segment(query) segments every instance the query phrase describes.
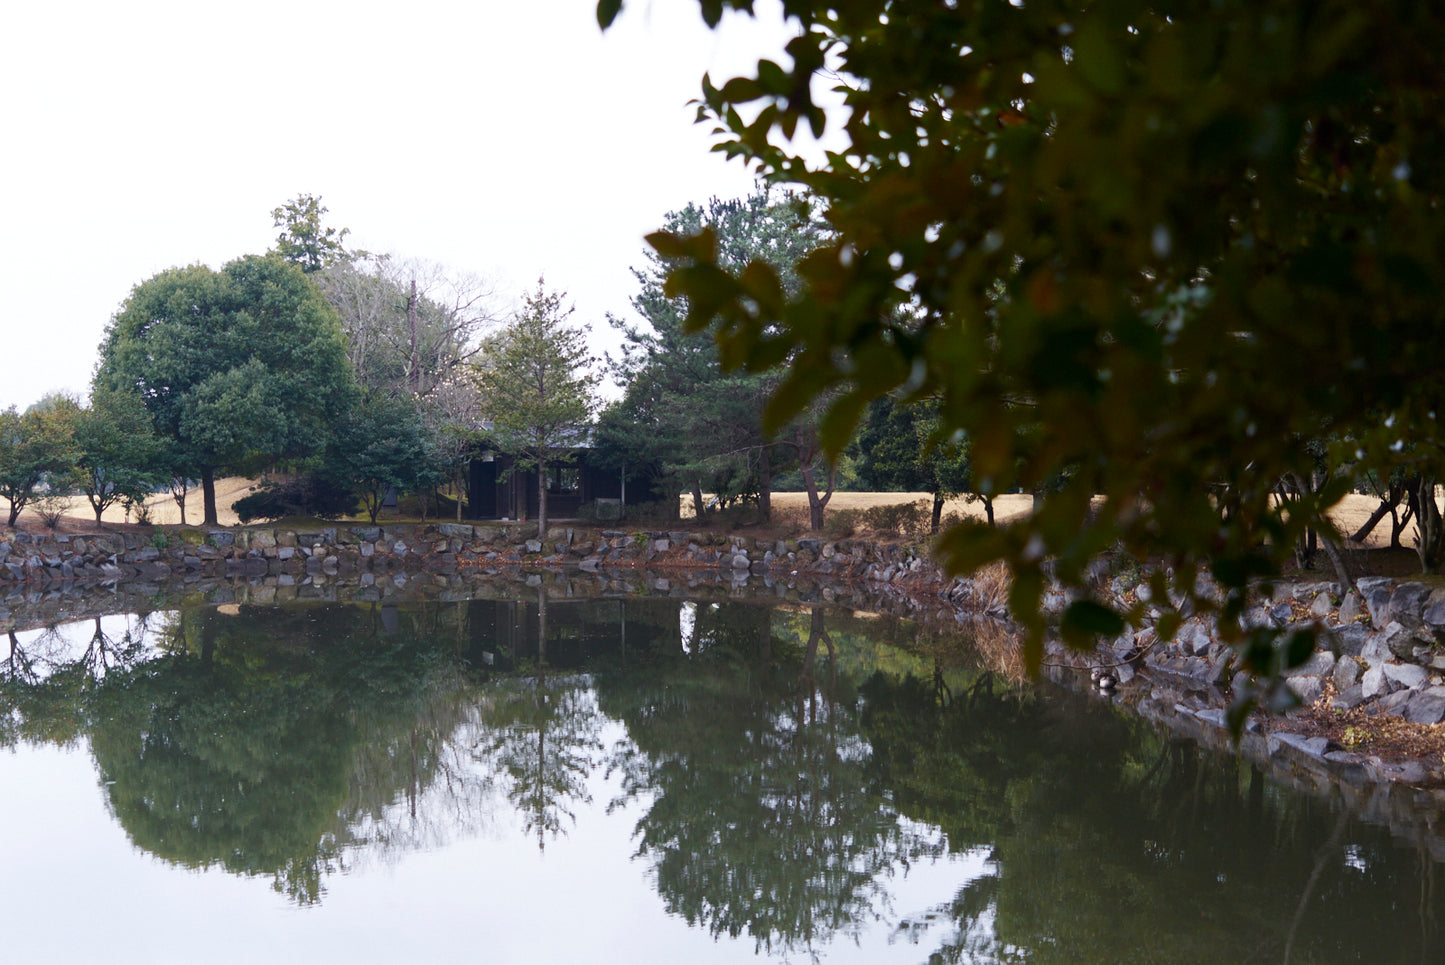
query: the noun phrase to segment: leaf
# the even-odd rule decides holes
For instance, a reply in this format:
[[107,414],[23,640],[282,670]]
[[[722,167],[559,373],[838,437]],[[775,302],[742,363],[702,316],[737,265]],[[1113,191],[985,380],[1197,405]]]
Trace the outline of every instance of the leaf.
[[1125,630],[1125,623],[1122,617],[1111,608],[1092,600],[1076,600],[1067,607],[1061,619],[1060,632],[1066,643],[1078,649],[1092,645],[1098,637],[1116,637]]
[[1302,666],[1313,656],[1316,648],[1316,640],[1313,632],[1303,630],[1297,630],[1290,634],[1286,642],[1284,656],[1284,664],[1286,669],[1292,669]]
[[599,0],[596,13],[600,28],[605,30],[610,27],[619,13],[623,5],[622,0]]

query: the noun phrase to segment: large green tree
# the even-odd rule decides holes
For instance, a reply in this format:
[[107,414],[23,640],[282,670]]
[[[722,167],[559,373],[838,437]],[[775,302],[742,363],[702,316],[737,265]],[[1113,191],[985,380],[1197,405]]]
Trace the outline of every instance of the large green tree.
[[[624,386],[624,395],[601,419],[600,439],[604,447],[626,458],[630,465],[650,467],[668,489],[691,489],[702,516],[701,494],[705,487],[726,499],[756,492],[764,519],[769,515],[773,471],[795,462],[808,440],[806,431],[764,432],[761,412],[777,379],[773,375],[725,370],[710,332],[686,329],[687,301],[666,289],[667,275],[679,262],[651,251],[645,269],[632,271],[640,287],[631,304],[639,319],[608,317],[624,338],[620,357],[612,361],[611,376]],[[706,206],[690,204],[665,216],[666,230],[686,235],[711,228],[718,240],[719,263],[738,272],[757,259],[775,269],[785,289],[794,293],[801,285],[795,268],[826,237],[827,229],[808,202],[761,186],[744,199],[710,200]]]
[[[996,491],[1065,481],[1017,526],[959,528],[940,547],[954,570],[1001,558],[1014,566],[1014,612],[1032,629],[1028,658],[1039,664],[1044,560],[1066,581],[1082,586],[1086,562],[1111,546],[1164,559],[1185,596],[1205,569],[1226,589],[1226,617],[1237,613],[1251,578],[1275,573],[1307,527],[1332,532],[1323,512],[1349,483],[1345,475],[1282,512],[1270,494],[1282,478],[1311,471],[1309,456],[1286,439],[1336,439],[1333,461],[1379,471],[1410,460],[1434,479],[1445,473],[1441,407],[1441,279],[1445,277],[1445,223],[1438,211],[1445,174],[1445,93],[1440,67],[1445,10],[1404,0],[1299,4],[1283,0],[917,3],[784,1],[797,33],[780,62],[762,61],[751,75],[703,85],[701,113],[720,131],[719,150],[748,159],[764,176],[805,186],[823,201],[837,236],[799,267],[808,285],[790,298],[763,264],[727,271],[712,236],[654,239],[661,253],[683,261],[671,284],[689,298],[692,326],[718,325],[728,359],[761,369],[789,360],[768,418],[776,426],[826,390],[839,392],[825,427],[829,445],[841,449],[868,400],[902,387],[911,398],[938,397],[943,424],[967,431],[977,477]],[[821,133],[831,121],[816,90],[827,84],[843,102],[825,154],[807,153],[792,140],[799,123]],[[1075,640],[1122,625],[1085,598],[1067,612]],[[701,0],[709,23],[752,0]],[[1248,651],[1255,667],[1272,656],[1262,637]],[[604,0],[597,11],[606,26],[622,3]]]
[[566,293],[548,289],[541,279],[535,292],[524,296],[524,304],[505,328],[487,340],[473,371],[482,415],[489,421],[491,438],[502,451],[512,456],[518,469],[535,471],[538,485],[538,536],[546,537],[548,468],[569,460],[585,440],[596,405],[595,390],[598,381],[586,341],[586,329],[569,323],[573,308],[566,304]]
[[346,360],[336,315],[302,271],[274,256],[246,256],[215,271],[200,265],[169,269],[136,286],[107,329],[94,382],[95,390],[139,392],[159,434],[173,442],[179,462],[203,484],[205,523],[217,524],[214,481],[216,471],[258,457],[301,456],[320,452],[328,441],[331,424],[356,400],[356,386]]

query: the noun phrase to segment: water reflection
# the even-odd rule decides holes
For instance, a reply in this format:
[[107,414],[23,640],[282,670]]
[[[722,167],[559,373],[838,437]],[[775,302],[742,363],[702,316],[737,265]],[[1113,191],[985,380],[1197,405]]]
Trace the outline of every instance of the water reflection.
[[[188,610],[11,636],[0,669],[0,746],[85,742],[93,756],[109,809],[136,847],[184,869],[216,868],[266,879],[297,905],[324,905],[328,878],[478,835],[525,835],[541,851],[564,846],[582,814],[623,815],[633,833],[634,860],[612,874],[649,877],[661,910],[716,938],[740,938],[749,954],[827,957],[882,935],[909,960],[944,962],[1435,962],[1442,952],[1435,863],[1315,801],[1270,787],[1250,768],[1214,758],[1095,703],[1017,689],[962,661],[924,659],[894,645],[910,638],[908,625],[816,607],[775,610],[742,602],[550,599],[539,591],[530,599],[410,605],[347,604]],[[950,884],[923,901],[902,898],[902,884],[922,868],[938,869]]]

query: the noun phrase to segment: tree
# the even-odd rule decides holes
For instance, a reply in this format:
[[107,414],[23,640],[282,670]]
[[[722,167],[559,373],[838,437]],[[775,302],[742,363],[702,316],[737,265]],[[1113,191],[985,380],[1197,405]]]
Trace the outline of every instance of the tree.
[[[971,487],[971,472],[966,441],[939,440],[937,405],[925,402],[913,405],[900,404],[894,396],[885,396],[871,402],[857,441],[862,463],[861,470],[873,488],[931,492],[933,496],[931,532],[936,534],[940,527],[943,507],[947,500],[968,492]],[[988,521],[993,522],[991,497],[983,495]]]
[[0,413],[0,493],[9,503],[8,525],[13,527],[25,505],[33,499],[43,482],[52,474],[58,476],[69,468],[74,456],[71,413],[74,403],[62,398],[53,404],[38,403],[21,415],[13,405]]
[[136,286],[107,328],[93,389],[138,392],[158,432],[174,446],[183,474],[201,478],[206,525],[217,525],[214,485],[215,471],[255,457],[293,457],[323,451],[332,424],[358,395],[346,360],[336,315],[300,269],[275,257],[248,256],[227,264],[218,272],[201,265],[169,269]]
[[355,407],[340,419],[332,450],[327,459],[327,468],[358,493],[372,523],[376,523],[382,502],[389,490],[413,489],[419,479],[425,478],[430,460],[419,415],[407,401],[387,396],[376,396]]
[[363,252],[350,252],[343,246],[350,229],[323,227],[322,219],[329,209],[322,205],[320,196],[300,194],[294,199],[272,210],[273,226],[282,228],[273,252],[284,260],[298,266],[308,275],[320,272],[335,264],[346,262]]
[[494,287],[481,277],[455,272],[435,263],[382,256],[339,260],[314,277],[340,317],[348,355],[359,382],[367,391],[404,391],[421,399],[447,385],[453,383],[480,349],[482,333],[498,324]]
[[136,393],[101,388],[94,391],[89,406],[77,408],[73,415],[74,462],[66,474],[74,489],[85,495],[95,514],[96,523],[100,525],[105,508],[120,503],[129,505],[143,502],[156,486],[172,478],[163,470],[164,446],[152,428],[150,416]]
[[[1113,546],[1156,560],[1191,606],[1221,605],[1195,596],[1196,575],[1207,570],[1224,591],[1222,628],[1235,634],[1249,581],[1276,573],[1305,529],[1333,533],[1324,512],[1351,483],[1346,472],[1283,512],[1271,494],[1280,479],[1310,471],[1310,455],[1280,440],[1333,438],[1331,464],[1381,473],[1413,460],[1431,480],[1445,477],[1440,381],[1445,344],[1438,336],[1445,249],[1437,207],[1445,184],[1445,92],[1438,80],[1445,11],[1408,2],[1300,5],[1274,0],[1195,5],[1134,0],[1080,6],[1045,3],[902,4],[873,0],[844,5],[785,0],[800,35],[787,44],[788,66],[763,60],[754,75],[703,84],[700,113],[722,135],[718,150],[750,161],[763,176],[813,191],[837,234],[798,268],[807,285],[789,297],[765,264],[727,270],[713,234],[651,238],[662,256],[679,261],[670,284],[688,298],[691,327],[717,326],[727,362],[761,370],[789,360],[766,420],[776,427],[828,389],[839,392],[823,425],[825,444],[840,451],[869,400],[901,388],[909,399],[938,397],[943,428],[966,431],[977,478],[994,492],[1064,480],[1024,521],[1004,529],[962,525],[944,536],[939,551],[956,572],[999,558],[1013,567],[1013,612],[1030,630],[1025,656],[1037,668],[1041,655],[1043,566],[1086,594],[1066,611],[1063,630],[1081,645],[1124,625],[1084,588],[1087,561]],[[830,79],[847,112],[826,157],[812,162],[791,139],[801,122],[820,134],[829,120],[812,83]],[[1243,650],[1252,670],[1269,665],[1274,639],[1261,632]],[[751,11],[752,0],[702,0],[704,18],[715,24],[725,7]],[[606,26],[623,4],[603,0],[598,16]]]
[[[365,394],[409,397],[425,430],[432,463],[438,471],[426,481],[426,487],[449,477],[456,493],[465,490],[465,472],[478,440],[479,418],[475,386],[465,373],[480,349],[482,333],[497,323],[493,286],[477,276],[455,273],[433,263],[382,256],[350,257],[313,276],[340,317],[349,360]],[[456,501],[457,519],[461,519],[462,499]]]
[[538,536],[546,535],[548,469],[571,458],[572,451],[584,442],[594,408],[597,376],[589,370],[593,362],[586,345],[586,329],[573,327],[567,322],[574,309],[565,305],[565,292],[548,291],[540,278],[536,292],[525,296],[523,307],[503,330],[487,340],[474,370],[482,414],[490,423],[491,438],[502,451],[513,457],[519,470],[535,470],[538,482]]
[[[623,455],[631,466],[652,466],[669,488],[691,488],[699,516],[706,514],[700,496],[705,486],[725,499],[756,492],[762,517],[769,518],[772,476],[782,458],[779,441],[797,449],[795,432],[763,433],[762,408],[777,379],[770,375],[724,371],[715,341],[707,332],[684,329],[687,302],[664,289],[668,274],[677,262],[650,252],[646,270],[632,270],[641,290],[630,301],[643,324],[609,315],[609,321],[624,337],[621,357],[611,362],[610,375],[625,388],[624,396],[604,417],[598,437],[603,447]],[[825,238],[827,229],[806,200],[759,187],[745,199],[710,200],[706,207],[693,204],[665,216],[667,230],[689,234],[710,227],[719,239],[719,262],[739,271],[756,258],[776,269],[785,289],[793,292],[801,285],[794,267]]]

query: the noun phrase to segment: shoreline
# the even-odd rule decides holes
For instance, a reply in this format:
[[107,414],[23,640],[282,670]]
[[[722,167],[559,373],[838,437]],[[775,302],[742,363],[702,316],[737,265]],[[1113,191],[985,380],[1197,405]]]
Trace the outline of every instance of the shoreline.
[[[782,602],[840,605],[910,618],[932,633],[972,636],[1012,629],[999,574],[951,578],[918,545],[855,539],[765,539],[684,531],[624,531],[558,525],[542,540],[526,525],[433,523],[292,530],[267,527],[166,532],[162,540],[131,533],[26,534],[0,530],[0,631],[128,609],[145,610],[184,605],[271,604],[306,598],[370,601],[462,598],[488,583],[503,591],[561,581],[590,594],[739,594],[760,584]],[[1445,757],[1402,754],[1398,748],[1347,747],[1320,726],[1333,718],[1398,720],[1445,740],[1445,653],[1435,657],[1434,641],[1445,641],[1445,587],[1374,577],[1360,581],[1360,590],[1341,597],[1337,585],[1323,581],[1281,583],[1246,609],[1247,626],[1312,624],[1327,633],[1333,649],[1320,651],[1285,682],[1307,709],[1283,715],[1255,715],[1236,744],[1224,724],[1231,690],[1230,652],[1204,618],[1190,617],[1168,644],[1157,643],[1148,624],[1086,654],[1049,641],[1044,676],[1055,685],[1094,695],[1210,748],[1246,759],[1280,782],[1319,796],[1337,794],[1352,810],[1400,829],[1445,861],[1445,840],[1423,830],[1445,819]],[[1114,599],[1137,598],[1143,582],[1137,567],[1113,578],[1101,567],[1099,588]],[[1118,666],[1118,688],[1105,692],[1089,687],[1089,668],[1107,662]],[[1068,600],[1057,588],[1046,595],[1046,609],[1061,610]],[[81,601],[93,591],[103,595],[94,608]]]

